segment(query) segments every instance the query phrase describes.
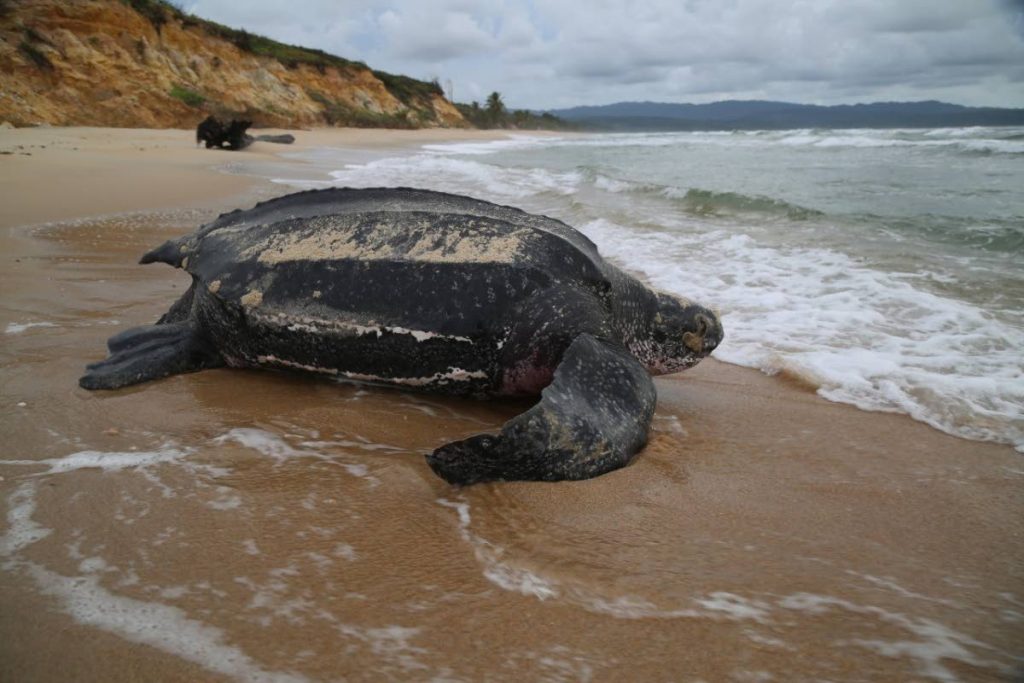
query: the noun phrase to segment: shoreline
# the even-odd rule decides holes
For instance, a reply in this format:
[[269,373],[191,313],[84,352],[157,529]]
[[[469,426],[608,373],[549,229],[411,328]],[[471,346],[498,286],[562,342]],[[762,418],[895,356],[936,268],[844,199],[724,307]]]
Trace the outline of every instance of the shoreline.
[[[409,679],[451,670],[472,681],[547,657],[601,681],[659,677],[676,670],[709,680],[823,679],[844,671],[864,678],[962,680],[1013,674],[1024,629],[1024,460],[1010,445],[961,440],[901,414],[869,412],[826,400],[797,380],[708,359],[685,373],[656,379],[659,401],[650,443],[628,467],[595,479],[554,485],[515,483],[453,489],[431,475],[421,455],[440,443],[498,426],[521,406],[420,397],[267,372],[207,371],[103,395],[85,394],[73,384],[83,364],[101,355],[108,334],[155,319],[181,292],[181,272],[135,265],[143,249],[191,228],[184,218],[239,208],[288,190],[245,171],[255,165],[304,163],[287,156],[323,146],[349,147],[356,156],[441,141],[500,139],[506,131],[328,129],[296,132],[297,145],[222,152],[194,148],[190,131],[56,128],[0,131],[2,158],[0,328],[34,321],[51,325],[5,333],[1,367],[8,451],[0,462],[0,554],[6,585],[0,594],[0,679],[59,680],[72,670],[82,679],[240,677],[298,671],[313,680],[384,670]],[[193,652],[134,636],[125,623],[180,629],[201,644]],[[352,660],[339,663],[326,633],[348,639]],[[216,664],[225,651],[245,665],[234,674]],[[73,599],[76,579],[93,615]],[[56,223],[45,235],[20,228]],[[101,607],[132,618],[104,620]],[[451,618],[454,609],[473,622],[470,628]]]

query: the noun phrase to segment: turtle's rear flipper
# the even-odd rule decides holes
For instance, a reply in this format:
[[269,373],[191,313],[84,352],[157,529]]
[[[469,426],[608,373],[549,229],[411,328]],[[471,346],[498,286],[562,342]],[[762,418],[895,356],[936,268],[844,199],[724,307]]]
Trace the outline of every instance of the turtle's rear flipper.
[[553,381],[542,393],[542,400],[528,411],[507,422],[498,435],[479,435],[443,446],[427,456],[428,463],[437,474],[451,483],[462,485],[491,480],[557,480],[590,478],[623,466],[645,445],[656,401],[655,387],[645,368],[626,349],[583,333],[569,346],[555,372]]
[[111,354],[106,360],[88,365],[86,373],[79,380],[80,386],[89,390],[118,388],[176,374],[196,371],[201,369],[222,366],[223,360],[196,331],[192,325],[183,322],[179,323],[144,326],[130,329],[111,337],[107,344]]

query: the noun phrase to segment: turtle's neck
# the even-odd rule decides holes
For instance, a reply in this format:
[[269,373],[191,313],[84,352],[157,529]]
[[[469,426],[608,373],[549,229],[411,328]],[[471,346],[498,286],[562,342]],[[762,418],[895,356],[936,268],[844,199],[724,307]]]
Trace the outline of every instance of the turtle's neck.
[[649,340],[651,326],[658,309],[657,295],[649,288],[633,277],[620,271],[608,274],[612,286],[610,304],[614,328],[618,334],[622,343],[636,354],[640,346]]

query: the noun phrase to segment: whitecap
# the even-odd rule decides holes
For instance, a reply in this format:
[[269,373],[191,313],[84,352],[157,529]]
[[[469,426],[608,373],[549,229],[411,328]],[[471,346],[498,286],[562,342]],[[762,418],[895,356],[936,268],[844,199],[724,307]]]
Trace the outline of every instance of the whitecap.
[[556,137],[532,136],[514,136],[506,139],[463,142],[454,142],[427,144],[422,146],[422,150],[448,155],[452,154],[467,155],[486,155],[501,152],[535,148],[564,142],[564,138]]
[[421,154],[410,157],[385,158],[364,164],[351,164],[330,174],[336,185],[352,187],[409,186],[464,194],[468,185],[495,198],[519,199],[543,193],[566,195],[573,193],[584,178],[576,171],[559,172],[537,169],[504,168],[471,160],[431,154]]

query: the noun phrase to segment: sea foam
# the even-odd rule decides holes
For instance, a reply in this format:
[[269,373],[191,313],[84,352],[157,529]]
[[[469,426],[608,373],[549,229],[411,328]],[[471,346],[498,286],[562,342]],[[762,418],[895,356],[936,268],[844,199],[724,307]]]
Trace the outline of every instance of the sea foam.
[[487,195],[505,200],[519,199],[546,192],[568,195],[575,190],[582,178],[578,172],[555,172],[542,169],[516,169],[500,168],[472,160],[450,158],[445,156],[422,154],[411,160],[404,158],[387,158],[360,165],[352,165],[330,174],[336,185],[354,187],[395,186],[410,185],[453,192],[472,186],[478,195],[482,192]]
[[147,645],[195,663],[209,671],[241,680],[300,683],[309,679],[293,673],[267,671],[240,649],[227,643],[223,631],[192,618],[176,607],[122,596],[111,592],[101,584],[100,573],[109,568],[103,558],[89,558],[80,563],[81,576],[65,576],[19,556],[23,550],[49,536],[53,532],[35,521],[37,484],[30,482],[21,485],[8,497],[7,530],[0,538],[0,557],[6,558],[1,566],[8,571],[20,571],[31,577],[42,593],[56,599],[64,611],[77,622],[98,628],[130,641]]
[[710,303],[721,311],[727,338],[714,354],[721,360],[773,372],[786,371],[814,384],[825,398],[870,410],[899,411],[952,434],[1024,445],[1024,377],[1019,368],[1020,349],[1024,347],[1024,333],[968,304],[923,291],[892,275],[863,266],[846,255],[826,249],[766,247],[748,236],[719,232],[687,235],[666,231],[640,233],[600,218],[580,227],[602,250],[661,289]]
[[19,334],[31,328],[40,327],[57,327],[55,323],[44,321],[39,322],[9,323],[5,328],[5,334]]

